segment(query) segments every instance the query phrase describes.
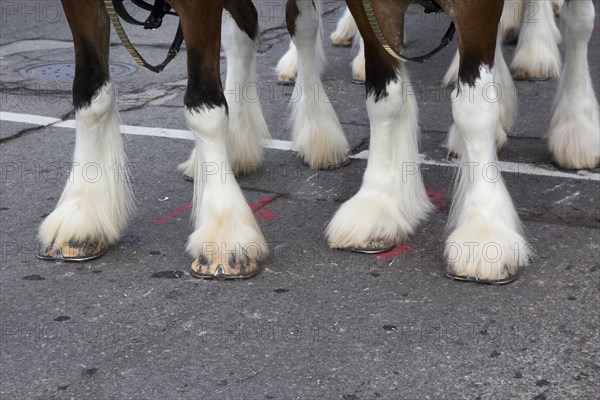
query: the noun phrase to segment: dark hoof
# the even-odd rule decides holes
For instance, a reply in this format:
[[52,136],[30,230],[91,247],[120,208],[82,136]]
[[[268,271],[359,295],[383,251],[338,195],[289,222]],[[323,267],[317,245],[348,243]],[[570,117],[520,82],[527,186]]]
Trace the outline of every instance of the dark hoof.
[[365,81],[364,80],[356,79],[353,78],[351,81],[351,83],[358,85],[364,85],[365,83]]
[[258,262],[254,260],[244,261],[236,261],[232,255],[228,263],[221,263],[214,261],[211,265],[205,257],[197,257],[193,262],[191,266],[190,273],[193,277],[201,279],[206,279],[229,280],[250,278],[258,274],[259,270]]
[[322,170],[333,170],[337,169],[342,168],[350,164],[352,160],[348,157],[340,163],[339,164],[335,164],[322,166],[318,168],[312,168],[306,161],[302,160],[302,164],[306,167],[311,169]]
[[286,81],[278,80],[277,83],[278,85],[285,86],[294,86],[296,82],[294,81],[296,80],[290,80]]
[[55,244],[50,245],[39,249],[35,256],[39,259],[53,261],[80,262],[91,260],[98,258],[105,254],[107,250],[107,246],[103,243],[83,242],[85,243],[67,243],[62,246]]
[[477,277],[461,276],[448,272],[444,274],[448,278],[459,281],[490,285],[498,285],[496,286],[508,284],[514,282],[518,277],[518,273],[513,274],[501,279],[495,280],[488,280],[478,279]]

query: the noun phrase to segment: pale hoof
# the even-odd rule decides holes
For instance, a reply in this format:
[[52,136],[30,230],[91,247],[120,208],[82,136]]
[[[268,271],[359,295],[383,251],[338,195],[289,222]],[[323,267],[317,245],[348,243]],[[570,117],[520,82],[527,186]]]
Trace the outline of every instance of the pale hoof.
[[500,279],[492,280],[480,279],[476,277],[456,275],[456,274],[447,271],[445,274],[446,277],[455,280],[463,282],[469,282],[482,284],[495,285],[503,285],[511,283],[515,281],[518,277],[518,272],[516,273],[510,274]]
[[98,258],[105,254],[107,250],[107,246],[103,243],[90,242],[78,243],[72,242],[61,245],[54,243],[40,248],[36,254],[36,257],[43,260],[59,261],[82,262]]
[[542,71],[531,71],[524,69],[518,69],[514,72],[513,79],[519,81],[545,81],[555,77],[547,74]]
[[397,245],[381,240],[374,240],[362,243],[359,245],[352,247],[352,251],[355,252],[365,254],[378,254],[387,252],[395,248]]
[[254,260],[243,261],[235,260],[235,256],[233,254],[229,256],[229,261],[225,263],[214,260],[212,264],[210,264],[207,258],[203,256],[198,257],[192,262],[190,273],[193,277],[203,279],[219,279],[223,280],[236,279],[243,279],[252,277],[259,273],[258,261]]

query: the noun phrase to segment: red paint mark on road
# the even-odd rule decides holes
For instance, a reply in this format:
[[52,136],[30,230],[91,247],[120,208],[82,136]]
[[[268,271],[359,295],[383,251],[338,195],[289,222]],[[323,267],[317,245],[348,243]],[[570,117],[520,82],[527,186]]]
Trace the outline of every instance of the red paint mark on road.
[[374,258],[379,259],[387,259],[395,257],[402,254],[411,253],[415,251],[416,251],[416,249],[413,245],[407,244],[402,244],[386,252],[373,255]]
[[441,193],[437,191],[431,189],[426,191],[427,194],[434,206],[434,212],[439,213],[447,211],[448,207],[446,200],[446,196],[445,196]]
[[265,219],[270,219],[276,216],[275,212],[265,209],[265,207],[273,203],[276,200],[273,198],[259,198],[256,203],[249,204],[249,206],[254,213],[256,220]]
[[153,224],[158,225],[162,224],[182,213],[193,206],[191,201],[183,206],[172,212],[161,217],[153,222]]
[[[276,199],[268,198],[259,198],[256,203],[249,204],[249,206],[253,212],[256,219],[270,219],[275,217],[276,215],[273,211],[265,209],[265,207],[273,203]],[[158,225],[162,224],[166,222],[189,209],[192,207],[192,201],[184,205],[176,210],[159,218],[152,223]]]

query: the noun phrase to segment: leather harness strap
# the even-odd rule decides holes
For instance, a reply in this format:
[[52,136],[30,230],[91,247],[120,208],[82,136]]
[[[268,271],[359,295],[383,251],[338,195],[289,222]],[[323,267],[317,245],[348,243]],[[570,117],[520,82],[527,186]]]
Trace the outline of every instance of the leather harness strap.
[[[372,0],[361,0],[370,25],[377,39],[383,48],[393,57],[399,60],[404,61],[423,63],[442,49],[448,47],[453,38],[456,29],[454,22],[451,23],[446,33],[437,47],[428,53],[424,55],[416,57],[408,57],[396,51],[390,44],[384,34],[378,21],[372,6]],[[425,13],[438,12],[438,10],[431,5],[432,1],[426,1],[430,6],[426,6],[423,1],[416,1],[425,8]]]
[[137,64],[157,73],[161,72],[175,57],[178,54],[184,39],[181,24],[179,24],[175,37],[166,57],[164,61],[156,66],[149,64],[133,46],[124,30],[119,18],[119,16],[129,23],[142,26],[146,29],[156,29],[161,26],[164,14],[174,15],[178,15],[170,10],[169,6],[165,4],[164,0],[156,0],[153,6],[141,0],[132,0],[136,5],[147,10],[150,9],[151,13],[147,20],[144,22],[139,21],[132,17],[123,5],[123,0],[104,0],[108,14],[117,34],[125,48]]

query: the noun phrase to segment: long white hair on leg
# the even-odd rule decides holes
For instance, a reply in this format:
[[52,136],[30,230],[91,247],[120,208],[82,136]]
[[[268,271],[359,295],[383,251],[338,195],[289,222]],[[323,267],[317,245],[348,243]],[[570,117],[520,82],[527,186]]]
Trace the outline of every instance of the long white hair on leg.
[[231,254],[235,255],[237,261],[259,260],[267,256],[268,248],[263,236],[236,180],[228,159],[226,148],[226,137],[228,129],[228,117],[224,107],[205,108],[198,110],[186,110],[186,118],[190,128],[198,140],[197,150],[201,153],[196,168],[194,184],[194,210],[195,230],[189,237],[187,251],[194,257],[204,256],[208,264],[220,263],[227,264]]
[[526,9],[540,10],[539,12],[531,15],[525,15],[523,22],[515,55],[511,64],[511,68],[515,71],[515,76],[519,78],[540,79],[556,78],[560,75],[561,63],[560,54],[558,46],[561,41],[561,37],[560,32],[554,20],[554,15],[552,11],[551,4],[545,0],[527,0]]
[[352,75],[354,80],[357,81],[364,82],[366,78],[365,52],[364,47],[364,41],[360,35],[361,34],[357,34],[358,42],[358,51],[351,64],[352,68]]
[[406,73],[401,69],[398,73],[398,80],[390,82],[386,86],[387,97],[376,100],[374,94],[368,95],[367,104],[371,131],[368,163],[360,190],[339,208],[327,229],[327,235],[330,246],[334,248],[363,247],[368,246],[370,242],[381,242],[387,245],[400,243],[413,233],[418,224],[425,219],[431,207],[420,172],[418,153],[419,136],[418,111],[415,96],[409,94],[405,91],[409,83]]
[[499,101],[490,101],[499,96],[494,83],[494,73],[486,66],[480,66],[480,76],[473,89],[467,84],[461,83],[453,93],[453,114],[457,132],[462,136],[464,147],[460,161],[459,176],[456,186],[448,227],[451,231],[446,243],[445,255],[450,272],[456,275],[486,280],[498,280],[514,274],[520,266],[527,264],[530,250],[522,234],[521,224],[509,194],[501,176],[494,145],[496,132],[500,123],[500,108]]
[[315,11],[320,16],[319,3],[314,3],[309,0],[297,0],[300,11],[296,21],[296,29],[294,39],[298,53],[298,72],[297,81],[290,102],[292,106],[291,124],[292,136],[295,149],[310,168],[317,169],[327,169],[339,166],[348,159],[349,147],[348,143],[320,77],[321,70],[324,63],[324,54],[320,34],[320,19],[314,20]]
[[281,57],[276,66],[275,70],[279,81],[284,83],[293,82],[295,81],[297,73],[297,50],[295,44],[291,40],[289,47],[285,54]]
[[588,65],[588,52],[587,48],[594,26],[594,7],[592,1],[572,1],[565,5],[561,11],[561,27],[565,41],[565,64],[560,77],[559,86],[556,94],[554,112],[547,136],[549,140],[549,148],[557,162],[563,167],[571,169],[594,168],[600,161],[600,114],[598,101],[594,91]]
[[349,46],[357,33],[358,29],[355,21],[349,9],[346,7],[344,12],[337,24],[336,29],[330,36],[330,39],[333,44],[339,46]]
[[225,50],[227,61],[227,74],[225,88],[225,95],[229,110],[229,127],[227,145],[229,161],[236,175],[251,172],[259,168],[263,159],[263,141],[271,138],[267,125],[264,118],[260,100],[260,90],[256,78],[256,63],[255,59],[256,43],[243,31],[239,27],[229,12],[224,12],[225,22],[222,29],[222,43]]
[[107,82],[98,92],[89,106],[78,110],[76,114],[76,141],[73,159],[73,165],[67,182],[55,209],[42,223],[39,230],[39,238],[43,245],[56,244],[60,246],[71,243],[97,242],[108,245],[118,240],[133,209],[133,197],[127,172],[128,165],[124,151],[117,110],[115,104],[113,86]]

